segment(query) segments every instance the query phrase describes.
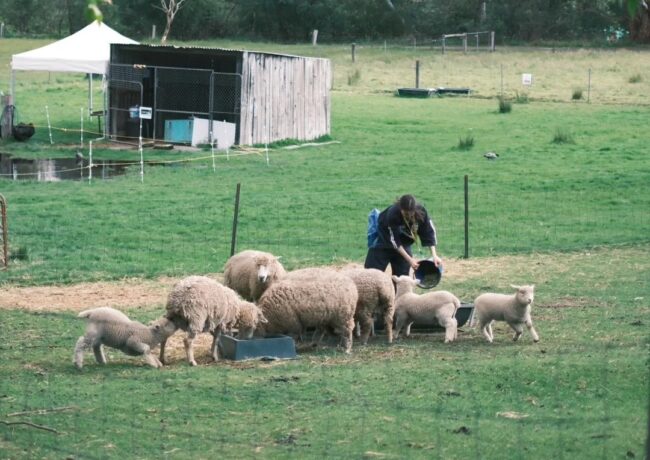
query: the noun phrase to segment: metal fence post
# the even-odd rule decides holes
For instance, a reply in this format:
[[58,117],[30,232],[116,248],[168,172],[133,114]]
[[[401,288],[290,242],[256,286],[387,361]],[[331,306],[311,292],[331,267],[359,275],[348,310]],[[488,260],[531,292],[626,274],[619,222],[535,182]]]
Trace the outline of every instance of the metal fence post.
[[468,175],[465,175],[464,178],[464,258],[469,260],[469,204],[468,181]]
[[230,254],[232,257],[235,253],[236,247],[237,232],[238,216],[239,209],[240,195],[241,183],[237,183],[235,201],[235,207],[234,212],[232,232],[231,243],[231,249]]
[[7,205],[6,200],[2,194],[0,194],[0,208],[1,220],[0,220],[2,228],[1,227],[2,243],[2,260],[3,268],[5,271],[8,267],[8,261],[9,257],[8,252],[8,239],[7,216]]

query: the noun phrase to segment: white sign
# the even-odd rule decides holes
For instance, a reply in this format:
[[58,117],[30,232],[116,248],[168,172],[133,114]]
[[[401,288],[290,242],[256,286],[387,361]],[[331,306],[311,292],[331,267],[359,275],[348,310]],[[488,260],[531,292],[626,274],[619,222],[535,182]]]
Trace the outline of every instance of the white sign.
[[152,119],[152,108],[150,107],[140,107],[139,110],[139,117],[142,119]]
[[533,78],[532,74],[527,73],[523,73],[525,74],[522,74],[522,85],[527,86],[531,86],[533,82]]

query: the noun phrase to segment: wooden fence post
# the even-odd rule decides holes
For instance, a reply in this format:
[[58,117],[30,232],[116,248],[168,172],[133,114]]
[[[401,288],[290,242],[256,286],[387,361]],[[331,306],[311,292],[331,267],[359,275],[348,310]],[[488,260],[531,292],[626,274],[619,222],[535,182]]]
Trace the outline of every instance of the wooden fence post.
[[0,221],[1,225],[2,249],[2,261],[4,271],[8,268],[8,261],[9,257],[8,250],[8,239],[7,216],[7,207],[6,200],[2,194],[0,194],[0,212],[1,216]]

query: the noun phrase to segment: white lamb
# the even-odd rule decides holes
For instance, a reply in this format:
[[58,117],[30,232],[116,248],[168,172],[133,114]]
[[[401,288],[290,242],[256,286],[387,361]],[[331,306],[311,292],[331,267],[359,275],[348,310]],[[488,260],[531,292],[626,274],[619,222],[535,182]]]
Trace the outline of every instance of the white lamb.
[[439,325],[445,328],[445,343],[455,340],[457,336],[457,321],[455,317],[457,309],[461,306],[458,298],[449,292],[445,291],[437,291],[418,294],[414,292],[414,288],[418,285],[419,281],[403,274],[402,276],[391,276],[396,285],[395,315],[396,323],[394,337],[397,339],[402,328],[406,326],[406,336],[410,335],[410,328],[413,323],[426,324],[433,324],[437,321]]
[[492,344],[493,340],[492,323],[494,320],[507,322],[515,332],[513,340],[517,341],[523,333],[523,327],[525,324],[532,336],[535,343],[539,341],[539,337],[533,326],[530,312],[534,296],[534,285],[520,286],[511,285],[512,288],[517,289],[515,293],[510,295],[493,293],[487,293],[479,295],[474,302],[474,315],[479,324],[479,328],[488,341]]
[[[167,311],[167,316],[178,328],[188,332],[184,342],[187,359],[190,365],[196,366],[193,350],[193,342],[197,334],[204,332],[210,332],[213,336],[211,354],[214,360],[218,362],[218,341],[221,333],[230,331],[234,328],[238,329],[239,337],[247,339],[251,337],[258,324],[266,321],[261,311],[255,304],[241,299],[236,292],[212,279],[204,276],[190,276],[180,281],[174,286],[169,294],[166,307]],[[163,363],[166,341],[162,341],[160,352],[160,359]]]
[[82,369],[85,350],[92,348],[97,362],[101,364],[106,364],[107,360],[103,350],[102,345],[118,349],[128,355],[135,356],[143,355],[147,363],[153,367],[161,367],[162,363],[151,353],[151,349],[164,341],[176,331],[176,326],[166,318],[161,318],[146,326],[139,322],[130,320],[126,315],[119,311],[108,307],[100,307],[80,312],[78,317],[87,319],[87,324],[85,334],[79,338],[76,344],[73,361],[77,368]]
[[224,269],[224,284],[234,290],[245,299],[256,302],[271,283],[283,277],[287,273],[277,257],[270,253],[253,250],[246,250],[232,256],[226,263]]
[[269,322],[261,328],[266,333],[283,333],[303,336],[307,329],[313,328],[322,335],[326,332],[330,332],[340,337],[346,353],[350,353],[352,345],[352,334],[354,327],[354,317],[358,296],[356,286],[350,278],[331,269],[321,268],[307,268],[288,273],[285,277],[273,283],[260,298],[259,305]]
[[355,268],[342,268],[341,273],[351,278],[357,287],[358,295],[358,299],[354,319],[360,324],[360,337],[361,343],[366,344],[373,328],[375,314],[381,315],[384,320],[388,343],[392,343],[393,338],[392,329],[393,319],[395,307],[395,290],[390,275],[376,269]]

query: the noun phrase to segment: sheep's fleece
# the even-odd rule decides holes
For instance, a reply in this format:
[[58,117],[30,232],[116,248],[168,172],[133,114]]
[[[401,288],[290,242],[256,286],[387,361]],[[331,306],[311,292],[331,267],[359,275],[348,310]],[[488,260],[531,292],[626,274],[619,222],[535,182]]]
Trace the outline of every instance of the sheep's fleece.
[[352,344],[352,334],[354,327],[354,315],[358,298],[356,286],[350,278],[331,269],[321,268],[308,268],[290,272],[282,279],[272,284],[260,298],[259,305],[268,321],[264,328],[267,333],[288,333],[302,336],[308,329],[313,328],[319,331],[329,331],[340,337],[343,343],[346,353],[350,352]]
[[224,284],[234,290],[245,299],[251,301],[257,301],[270,284],[283,277],[287,273],[277,257],[270,253],[253,250],[246,250],[232,256],[226,263],[224,269]]
[[108,307],[100,307],[80,312],[78,317],[87,319],[86,331],[84,335],[79,338],[75,346],[74,363],[80,370],[83,366],[83,354],[86,349],[92,348],[97,362],[101,364],[106,364],[107,360],[101,345],[104,345],[118,349],[128,355],[135,356],[143,355],[147,363],[154,367],[161,367],[162,363],[151,353],[151,349],[173,334],[176,330],[175,324],[166,318],[161,318],[155,321],[148,326],[136,321],[131,321],[126,315],[119,311]]

